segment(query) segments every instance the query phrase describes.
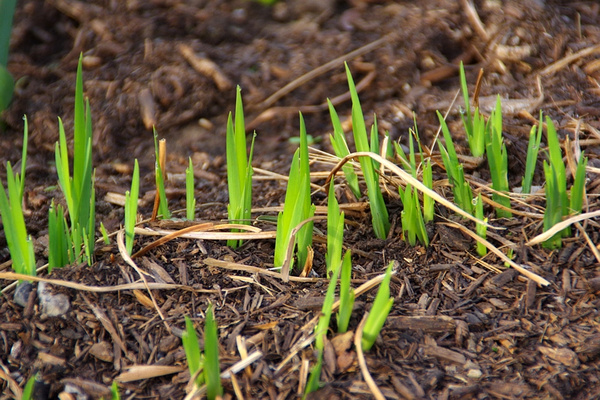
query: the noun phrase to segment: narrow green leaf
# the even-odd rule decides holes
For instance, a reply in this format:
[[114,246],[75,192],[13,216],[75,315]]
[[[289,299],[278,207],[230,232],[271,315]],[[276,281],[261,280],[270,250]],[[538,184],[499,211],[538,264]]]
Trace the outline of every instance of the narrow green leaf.
[[390,297],[390,291],[389,286],[393,262],[391,262],[388,266],[385,277],[381,283],[379,289],[368,316],[363,331],[363,336],[361,342],[363,350],[368,351],[373,345],[382,328],[394,302],[394,299]]
[[340,289],[340,304],[339,311],[337,315],[337,324],[339,333],[343,333],[347,331],[350,319],[352,314],[355,297],[355,291],[350,287],[352,270],[351,257],[351,253],[348,249],[344,255],[341,268]]
[[[193,376],[204,366],[197,335],[191,319],[187,316],[185,317],[186,330],[182,333],[182,341],[187,360],[190,375]],[[204,374],[200,373],[195,382],[198,387],[204,383]]]
[[212,400],[223,394],[223,389],[221,385],[220,374],[219,355],[218,336],[217,325],[215,321],[211,303],[206,312],[206,316],[204,334],[204,348],[205,360],[204,371],[207,388],[207,399]]

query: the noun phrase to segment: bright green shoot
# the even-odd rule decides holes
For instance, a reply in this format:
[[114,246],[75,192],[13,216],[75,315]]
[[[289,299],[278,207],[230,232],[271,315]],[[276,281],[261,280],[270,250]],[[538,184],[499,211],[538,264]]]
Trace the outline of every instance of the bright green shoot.
[[473,212],[472,197],[472,191],[470,186],[464,177],[463,165],[459,162],[451,136],[447,125],[442,115],[438,110],[437,114],[446,143],[446,147],[440,142],[438,142],[442,159],[448,176],[449,181],[452,186],[456,204],[471,215]]
[[9,48],[14,13],[16,5],[16,0],[2,0],[0,3],[0,114],[7,108],[11,101],[14,89],[14,80],[7,68]]
[[354,289],[350,287],[352,271],[351,254],[349,249],[343,257],[341,269],[340,288],[340,304],[339,311],[337,315],[337,325],[339,334],[347,331],[352,312],[355,299],[355,294]]
[[485,134],[486,128],[485,119],[477,107],[473,114],[471,111],[470,102],[463,62],[461,62],[459,71],[461,88],[465,105],[464,111],[461,115],[471,153],[475,157],[482,157],[485,150]]
[[[367,157],[359,157],[361,167],[367,187],[367,192],[371,209],[373,230],[377,238],[384,239],[387,237],[390,227],[389,217],[388,213],[379,184],[379,177],[371,158]],[[350,71],[346,63],[346,71],[352,102],[352,122],[355,145],[358,152],[368,152],[372,150],[371,145],[376,140],[372,138],[370,142],[367,136],[367,132],[362,110],[354,82]],[[371,136],[379,134],[377,131],[372,129]]]
[[117,381],[113,381],[112,385],[111,386],[111,399],[114,400],[120,400],[121,398],[118,386]]
[[195,382],[197,386],[201,386],[205,381],[205,375],[199,370],[204,369],[204,357],[201,353],[197,335],[191,319],[187,316],[185,316],[186,329],[182,335],[182,341],[187,360],[189,372],[191,377],[197,376]]
[[204,334],[204,372],[207,389],[207,398],[212,400],[223,395],[223,389],[221,384],[219,358],[218,334],[218,330],[214,315],[212,304],[210,304],[206,312],[206,316]]
[[[475,217],[487,223],[487,218],[484,218],[483,203],[480,192],[475,200]],[[481,238],[486,239],[487,235],[487,228],[485,224],[476,223],[476,232]],[[487,250],[486,246],[481,243],[477,242],[476,247],[478,255],[482,257],[487,254]]]
[[182,336],[182,340],[186,356],[191,377],[195,377],[195,385],[200,386],[206,383],[207,394],[207,398],[211,400],[215,399],[223,394],[223,389],[221,385],[219,360],[218,355],[218,331],[213,312],[212,305],[209,305],[206,315],[204,334],[204,354],[201,353],[197,335],[193,323],[189,317],[185,316],[186,328]]
[[[300,147],[294,154],[290,170],[283,211],[278,214],[274,259],[274,267],[282,267],[285,261],[288,246],[293,229],[303,221],[314,216],[315,206],[311,204],[310,181],[310,172],[308,156],[308,148],[304,120],[300,112]],[[299,265],[303,267],[308,255],[308,249],[312,242],[312,235],[313,223],[306,223],[298,232],[295,242],[297,246],[297,256]],[[290,262],[290,270],[293,266],[293,262]]]
[[69,230],[65,215],[63,206],[59,204],[55,204],[54,200],[52,200],[48,215],[49,237],[54,238],[54,240],[49,241],[48,258],[48,272],[51,272],[55,268],[59,268],[68,264],[70,260],[74,259],[73,250],[69,243]]
[[[230,221],[236,223],[249,224],[251,217],[252,195],[252,180],[253,170],[251,165],[253,153],[255,133],[253,137],[249,157],[247,153],[245,126],[242,100],[240,87],[238,86],[236,92],[236,98],[235,117],[230,113],[227,121],[226,140],[227,169],[228,187],[229,193],[228,216]],[[238,247],[243,242],[240,240],[230,240],[226,243],[233,248]]]
[[36,381],[38,377],[38,373],[35,374],[28,379],[26,384],[23,390],[21,400],[29,400],[33,399],[33,392],[35,384]]
[[319,378],[321,374],[321,369],[325,340],[329,326],[332,312],[332,308],[335,298],[335,288],[336,288],[340,270],[340,265],[339,263],[331,276],[329,284],[322,307],[321,316],[317,325],[315,328],[315,349],[318,353],[318,360],[317,362],[311,371],[310,377],[306,389],[305,394],[312,392],[318,389],[319,385]]
[[[546,117],[548,148],[548,154],[549,162],[544,161],[544,171],[546,183],[546,207],[544,215],[544,231],[548,230],[561,221],[563,217],[569,214],[569,201],[566,186],[566,169],[562,157],[562,153],[555,126],[549,117]],[[561,238],[570,235],[570,229],[566,228],[549,239],[542,246],[549,249],[559,248],[562,245]]]
[[188,157],[188,167],[186,170],[186,218],[191,221],[195,219],[195,214],[196,200],[194,194],[195,185],[194,180],[194,172],[191,157]]
[[327,228],[327,245],[326,262],[328,275],[331,275],[338,267],[341,260],[343,236],[344,224],[344,213],[340,211],[339,204],[335,196],[334,185],[334,181],[331,179],[328,197]]
[[[492,187],[498,192],[506,193],[509,191],[508,176],[508,158],[505,144],[503,143],[502,126],[502,116],[500,95],[498,96],[495,109],[492,112],[488,122],[490,126],[486,138],[486,151],[492,182]],[[493,193],[492,199],[498,203],[509,209],[511,208],[510,198],[505,195],[498,193]],[[513,215],[511,212],[501,208],[496,208],[496,215],[500,218],[509,218]]]
[[0,182],[0,213],[10,254],[15,272],[32,276],[36,274],[34,249],[31,237],[27,234],[24,216],[22,207],[24,190],[25,170],[27,158],[27,151],[28,129],[27,120],[25,120],[23,149],[21,163],[21,173],[14,173],[10,161],[6,164],[7,174],[7,190]]
[[125,234],[126,248],[129,255],[133,254],[132,253],[135,235],[135,227],[137,220],[137,213],[139,190],[139,168],[137,159],[135,159],[131,188],[131,191],[127,191],[125,195]]
[[168,206],[168,202],[166,196],[164,181],[164,174],[163,167],[161,167],[161,163],[160,159],[161,155],[160,146],[158,139],[157,133],[155,128],[153,128],[153,134],[155,149],[155,176],[156,188],[158,192],[159,196],[159,203],[158,214],[162,216],[163,219],[169,219],[171,216]]
[[[333,127],[333,134],[330,134],[330,141],[335,154],[340,158],[346,157],[350,153],[342,126],[337,113],[328,98],[327,102],[329,107],[330,115]],[[348,184],[348,186],[358,200],[361,196],[361,192],[359,186],[358,177],[352,165],[347,162],[342,168]]]
[[585,173],[588,160],[582,152],[580,157],[576,171],[574,181],[570,193],[570,209],[571,213],[577,214],[581,213],[583,205],[583,200],[585,196]]
[[91,265],[94,248],[95,220],[95,201],[94,174],[92,166],[92,123],[89,102],[83,98],[82,56],[80,56],[77,72],[76,82],[74,116],[74,135],[72,175],[70,173],[70,169],[66,136],[62,121],[59,117],[59,140],[55,147],[55,159],[59,183],[65,198],[70,222],[70,229],[68,237],[60,238],[53,235],[61,233],[58,231],[49,231],[49,241],[52,248],[52,242],[59,243],[65,243],[69,246],[70,262],[82,262],[84,254],[87,263]]
[[526,167],[522,182],[522,193],[529,194],[531,191],[532,184],[540,146],[543,130],[543,115],[541,110],[540,113],[540,117],[538,125],[532,127],[529,136],[528,148],[527,150]]
[[377,294],[365,323],[361,343],[363,350],[367,351],[371,349],[377,338],[386,320],[394,301],[393,297],[390,297],[390,290],[389,286],[391,278],[392,269],[394,262],[391,262],[388,266],[385,277],[381,283]]

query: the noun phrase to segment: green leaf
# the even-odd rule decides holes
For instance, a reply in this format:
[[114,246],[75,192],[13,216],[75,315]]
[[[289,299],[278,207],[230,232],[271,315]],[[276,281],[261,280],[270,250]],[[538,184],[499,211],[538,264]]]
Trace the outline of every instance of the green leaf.
[[220,374],[218,336],[217,325],[215,321],[211,303],[206,311],[206,315],[204,335],[204,354],[205,352],[204,369],[205,379],[207,387],[207,399],[212,400],[223,394],[223,389],[221,385]]
[[394,302],[394,298],[390,298],[389,282],[390,283],[392,267],[394,263],[392,261],[388,266],[385,277],[381,283],[379,289],[364,326],[361,344],[364,351],[368,351],[373,345],[382,328]]
[[[191,376],[194,376],[200,369],[204,367],[204,362],[201,353],[197,335],[193,323],[189,317],[185,316],[186,329],[182,335],[182,341],[188,364],[188,368]],[[204,374],[200,373],[195,382],[199,386],[204,383]]]
[[351,258],[351,254],[350,250],[347,250],[343,258],[341,267],[340,290],[340,304],[339,311],[337,315],[337,324],[339,333],[343,333],[347,331],[350,318],[352,314],[355,297],[355,291],[350,287],[352,270]]

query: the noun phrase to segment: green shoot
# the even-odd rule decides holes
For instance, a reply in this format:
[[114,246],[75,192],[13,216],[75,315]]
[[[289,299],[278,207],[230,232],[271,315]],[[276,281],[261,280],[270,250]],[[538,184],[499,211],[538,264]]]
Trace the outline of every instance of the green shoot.
[[361,343],[363,350],[368,351],[374,344],[386,320],[394,301],[393,297],[390,297],[390,290],[389,286],[391,278],[391,273],[394,262],[390,262],[386,271],[386,275],[381,283],[377,294],[365,323]]
[[344,224],[344,213],[340,211],[339,204],[335,196],[334,187],[334,181],[331,179],[328,197],[327,228],[327,245],[326,262],[328,276],[337,269],[341,260],[343,236]]
[[[294,154],[290,170],[283,211],[278,214],[274,261],[275,268],[283,266],[292,230],[303,221],[314,216],[315,206],[311,204],[310,189],[310,172],[308,156],[308,150],[304,120],[300,112],[300,134],[301,142],[300,147]],[[299,231],[296,238],[298,264],[303,267],[308,255],[308,248],[312,242],[312,223],[306,223]],[[293,261],[290,265],[290,270],[293,266]]]
[[[166,143],[164,139],[158,140],[156,129],[153,127],[153,133],[155,149],[155,173],[156,189],[159,197],[158,214],[162,216],[163,219],[169,219],[171,216],[168,206],[168,202],[166,196],[164,181],[164,172],[163,168],[165,167],[166,159]],[[156,215],[153,212],[153,219]]]
[[[480,192],[475,200],[475,218],[482,220],[487,223],[487,218],[484,219],[483,204],[481,194]],[[487,228],[485,224],[476,223],[476,232],[481,238],[486,239],[487,235]],[[487,254],[487,250],[486,246],[479,242],[477,242],[476,247],[478,255],[482,257]]]
[[[346,157],[350,153],[338,114],[329,99],[327,99],[333,128],[333,134],[330,134],[330,141],[335,154],[340,158]],[[348,184],[348,186],[358,200],[361,196],[361,192],[359,186],[358,177],[356,174],[352,165],[347,162],[342,168]]]
[[582,152],[580,157],[576,171],[574,181],[570,193],[570,209],[571,213],[577,214],[581,213],[583,205],[583,201],[585,193],[585,172],[588,160]]
[[[7,174],[7,189],[0,182],[0,215],[1,215],[7,243],[15,272],[34,276],[36,274],[34,248],[32,238],[27,234],[24,216],[22,207],[24,190],[25,170],[27,158],[27,151],[28,129],[27,121],[25,118],[23,151],[21,162],[21,173],[14,173],[10,161],[6,164]],[[7,197],[6,189],[8,193]]]
[[32,400],[33,398],[33,392],[36,380],[37,380],[38,376],[37,372],[36,374],[32,376],[28,379],[26,384],[23,390],[21,399],[24,400]]
[[48,215],[49,237],[55,238],[49,242],[48,257],[48,272],[51,272],[55,268],[59,268],[69,263],[71,259],[74,259],[71,246],[69,244],[69,235],[68,226],[63,208],[61,204],[56,205],[53,200],[52,200]]
[[451,136],[447,125],[439,110],[437,113],[445,140],[446,144],[446,147],[439,142],[440,151],[445,168],[454,193],[455,203],[461,208],[470,214],[473,214],[472,197],[472,191],[470,186],[464,177],[463,165],[459,162]]
[[[502,128],[502,116],[500,95],[498,96],[495,109],[492,112],[489,121],[490,127],[486,136],[486,151],[492,182],[492,186],[497,192],[509,192],[508,177],[508,158],[505,144],[503,143]],[[511,208],[510,198],[505,195],[498,193],[493,193],[493,200],[509,209]],[[496,208],[496,215],[500,218],[510,218],[512,213],[504,209]]]
[[[433,221],[434,217],[434,207],[435,201],[429,196],[423,193],[423,217],[425,223]],[[424,166],[422,175],[423,183],[427,188],[432,189],[433,187],[433,178],[431,160],[430,158],[427,158]]]
[[191,377],[197,376],[195,382],[197,386],[201,386],[205,380],[205,375],[199,370],[204,369],[204,358],[201,352],[195,329],[191,320],[188,316],[185,316],[186,329],[182,335],[182,341],[187,360],[189,372]]
[[465,109],[461,116],[465,130],[467,139],[471,153],[475,157],[482,157],[485,150],[485,141],[486,125],[483,115],[479,112],[479,108],[476,108],[472,114],[471,110],[469,96],[463,62],[461,62],[459,71],[461,88],[465,105]]
[[188,167],[186,170],[186,218],[189,220],[194,220],[195,216],[196,198],[195,200],[194,193],[195,186],[194,179],[193,166],[192,161],[190,156],[188,159]]
[[132,178],[131,191],[127,191],[125,195],[125,223],[124,221],[125,229],[125,234],[126,248],[129,255],[132,255],[135,233],[135,227],[137,220],[137,211],[139,191],[139,168],[137,158],[134,164],[134,169]]
[[340,288],[340,304],[339,311],[337,315],[337,325],[339,334],[347,331],[352,312],[355,299],[355,291],[350,287],[352,270],[351,257],[351,253],[349,249],[343,257],[341,269]]
[[11,101],[14,89],[14,80],[7,68],[10,38],[13,22],[13,18],[16,5],[16,0],[2,0],[0,3],[0,114],[7,108]]
[[108,234],[104,225],[103,226],[103,222],[101,222],[100,225],[100,229],[103,240],[103,242],[107,245],[109,245],[110,244],[110,240]]
[[204,334],[204,372],[207,389],[207,398],[212,400],[223,395],[223,389],[221,385],[219,358],[218,335],[218,331],[216,321],[215,321],[213,309],[211,303],[206,312],[206,316]]
[[329,284],[322,307],[321,316],[317,325],[315,328],[315,349],[318,354],[318,360],[316,365],[311,371],[311,375],[305,391],[306,394],[317,390],[319,385],[319,378],[321,374],[321,369],[325,340],[329,326],[332,311],[332,307],[335,299],[335,288],[336,288],[340,270],[340,265],[339,263],[331,276]]
[[[372,159],[368,157],[360,157],[359,159],[367,187],[367,192],[371,209],[373,230],[377,238],[384,239],[387,237],[390,227],[389,217],[388,213],[379,184],[379,177],[376,171]],[[345,64],[346,71],[349,88],[352,100],[352,122],[355,145],[358,152],[369,152],[371,148],[367,133],[363,114],[358,96],[351,73],[347,64]],[[371,134],[371,143],[375,142],[373,136],[378,134],[372,129]]]
[[541,141],[543,129],[543,124],[542,111],[540,111],[540,117],[538,125],[531,128],[529,136],[528,148],[527,150],[526,167],[524,175],[522,179],[522,193],[529,194],[531,191],[532,184]]
[[[563,216],[568,215],[569,201],[566,189],[566,169],[562,157],[562,153],[555,126],[549,117],[546,116],[548,146],[549,162],[544,161],[544,171],[546,182],[546,209],[544,215],[544,231],[548,230],[561,221]],[[561,247],[561,238],[570,235],[570,229],[566,228],[549,239],[543,244],[544,248],[553,249]]]
[[120,400],[121,398],[118,386],[117,381],[113,381],[112,385],[111,386],[111,399],[114,400]]
[[[226,141],[227,169],[227,175],[229,195],[228,214],[230,222],[248,224],[251,217],[252,195],[252,180],[253,170],[251,165],[253,152],[255,134],[253,137],[249,156],[247,156],[245,126],[244,119],[243,106],[240,87],[238,86],[236,92],[236,99],[235,116],[233,120],[231,112],[227,120]],[[243,242],[240,240],[230,240],[226,243],[233,248],[238,247]]]
[[65,198],[70,221],[70,228],[68,236],[61,238],[53,236],[62,234],[58,231],[49,231],[49,241],[52,248],[52,242],[59,243],[66,243],[69,248],[69,262],[82,262],[84,253],[87,264],[91,265],[94,247],[95,221],[95,200],[94,177],[92,165],[92,123],[89,102],[83,98],[82,56],[80,56],[77,72],[75,96],[74,125],[74,135],[72,175],[70,173],[66,136],[62,121],[59,117],[59,141],[55,146],[55,159],[59,183]]

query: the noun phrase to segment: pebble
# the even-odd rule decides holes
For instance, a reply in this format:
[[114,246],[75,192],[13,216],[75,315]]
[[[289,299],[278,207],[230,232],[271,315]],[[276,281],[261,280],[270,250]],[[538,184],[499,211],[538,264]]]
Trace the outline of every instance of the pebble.
[[13,298],[14,302],[22,307],[26,307],[30,294],[33,289],[33,284],[30,282],[22,282],[17,285],[15,290]]
[[40,308],[43,313],[51,317],[61,316],[67,313],[70,308],[70,303],[69,299],[66,295],[61,293],[57,294],[52,293],[49,285],[45,282],[39,282],[37,291],[38,295]]

